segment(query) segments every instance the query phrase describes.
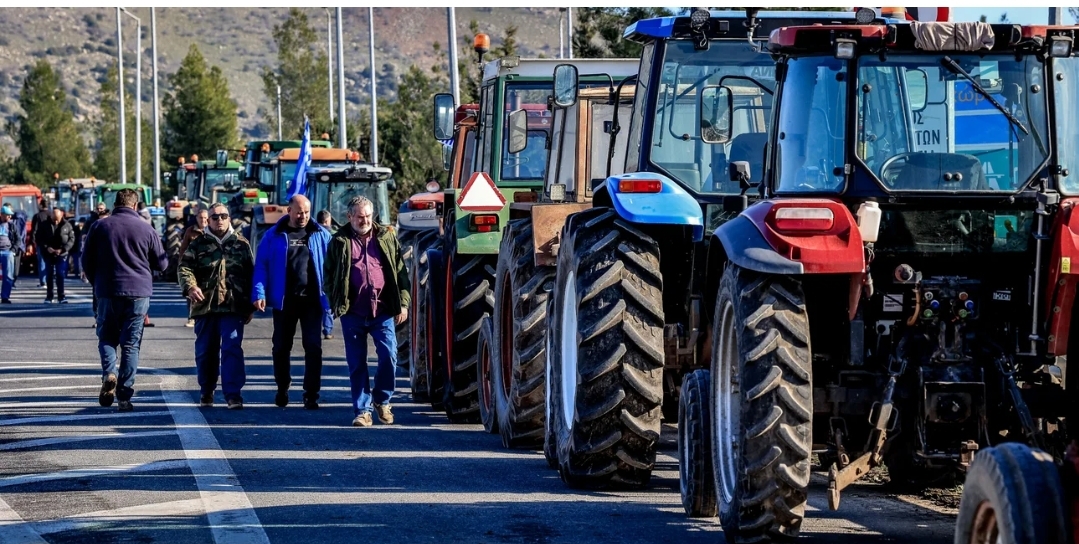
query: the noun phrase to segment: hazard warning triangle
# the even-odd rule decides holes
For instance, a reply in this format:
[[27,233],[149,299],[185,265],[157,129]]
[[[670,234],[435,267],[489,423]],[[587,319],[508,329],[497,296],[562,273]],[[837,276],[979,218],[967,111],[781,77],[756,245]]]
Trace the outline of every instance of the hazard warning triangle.
[[463,210],[470,212],[496,212],[501,210],[507,202],[486,172],[474,172],[457,197],[457,205]]

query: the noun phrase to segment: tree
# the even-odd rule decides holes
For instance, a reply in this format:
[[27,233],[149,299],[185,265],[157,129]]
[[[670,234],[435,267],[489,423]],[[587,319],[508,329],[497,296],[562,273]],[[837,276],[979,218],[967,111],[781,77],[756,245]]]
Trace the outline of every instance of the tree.
[[21,92],[19,103],[24,113],[7,123],[7,132],[13,137],[21,154],[12,165],[17,183],[32,183],[43,188],[52,183],[53,173],[58,173],[63,177],[80,177],[89,171],[89,153],[67,100],[58,75],[47,60],[41,59],[30,70],[25,79]]
[[571,41],[575,58],[639,58],[642,48],[640,44],[622,38],[624,30],[631,24],[641,19],[673,15],[670,10],[663,8],[632,7],[628,8],[575,8],[575,17],[574,32]]
[[[93,177],[111,182],[134,183],[136,176],[135,128],[134,103],[133,93],[125,92],[124,108],[127,180],[120,180],[119,109],[117,104],[118,92],[118,77],[115,64],[107,71],[105,80],[100,87],[100,114],[93,123],[93,130],[96,142],[92,172]],[[148,120],[142,119],[142,157],[143,161],[142,176],[143,183],[153,185],[153,132]]]
[[[262,74],[265,95],[273,106],[270,110],[276,110],[278,84],[281,90],[282,133],[284,137],[298,139],[302,136],[305,114],[310,118],[312,134],[331,133],[331,139],[336,132],[329,118],[328,90],[329,80],[326,68],[327,58],[315,29],[309,24],[307,15],[298,8],[290,8],[288,19],[282,25],[274,25],[273,36],[277,49],[277,68],[263,67]],[[273,133],[277,130],[277,116],[271,116],[270,123]]]
[[210,66],[193,43],[177,71],[168,77],[172,90],[163,97],[164,122],[163,145],[165,156],[172,159],[193,154],[209,158],[219,149],[233,149],[238,147],[238,124],[236,103],[231,97],[226,77],[218,66]]

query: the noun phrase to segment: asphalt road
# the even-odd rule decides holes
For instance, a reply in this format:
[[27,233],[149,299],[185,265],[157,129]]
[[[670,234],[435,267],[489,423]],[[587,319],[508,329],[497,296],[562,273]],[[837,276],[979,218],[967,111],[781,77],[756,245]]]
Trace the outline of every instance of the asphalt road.
[[[47,543],[264,543],[373,541],[378,542],[725,542],[717,521],[685,518],[679,501],[674,427],[666,424],[657,469],[648,490],[583,492],[567,489],[537,451],[507,451],[478,425],[453,425],[429,407],[411,403],[406,378],[398,378],[394,425],[353,429],[341,335],[325,343],[322,409],[307,412],[300,403],[302,356],[299,339],[294,350],[292,404],[282,409],[272,404],[275,389],[270,359],[271,320],[261,315],[245,331],[247,381],[243,411],[226,411],[219,389],[215,408],[198,408],[193,354],[193,330],[183,327],[186,309],[176,287],[158,283],[150,314],[156,326],[145,332],[132,414],[97,405],[100,373],[88,286],[69,279],[71,305],[43,305],[44,294],[30,277],[22,277],[12,298],[15,304],[0,306],[0,544]],[[848,490],[838,513],[827,510],[822,473],[815,476],[801,542],[825,543],[916,542],[923,544],[951,542],[955,513],[910,497],[891,496],[880,486],[862,483]]]

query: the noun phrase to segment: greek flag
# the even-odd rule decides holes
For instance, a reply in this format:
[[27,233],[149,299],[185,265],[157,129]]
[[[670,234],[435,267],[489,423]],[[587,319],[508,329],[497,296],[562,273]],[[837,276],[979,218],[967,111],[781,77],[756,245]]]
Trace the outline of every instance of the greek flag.
[[297,166],[295,176],[289,187],[288,198],[289,199],[298,194],[306,194],[306,171],[310,165],[311,159],[310,130],[309,119],[305,115],[305,126],[300,151],[297,162]]

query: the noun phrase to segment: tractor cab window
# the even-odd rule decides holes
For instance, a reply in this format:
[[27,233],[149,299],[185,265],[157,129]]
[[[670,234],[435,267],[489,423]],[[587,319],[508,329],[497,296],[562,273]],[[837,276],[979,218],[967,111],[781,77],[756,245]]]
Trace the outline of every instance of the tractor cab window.
[[745,42],[713,42],[707,51],[697,51],[690,41],[675,40],[667,43],[655,96],[655,111],[648,157],[658,170],[694,193],[732,194],[740,191],[738,184],[729,182],[728,164],[733,161],[749,161],[753,179],[761,179],[775,77],[774,65],[769,58],[756,52]]
[[555,184],[563,184],[568,193],[572,193],[576,187],[575,183],[578,121],[577,116],[578,107],[555,109],[553,113],[553,126],[551,150],[548,159],[545,187],[549,196],[551,187]]
[[11,206],[15,212],[23,211],[27,217],[31,217],[38,212],[38,198],[33,195],[20,195],[18,196],[3,196],[0,200],[0,205],[4,205]]
[[[551,113],[546,107],[547,98],[552,92],[551,82],[541,83],[514,83],[506,86],[502,120],[502,142],[501,179],[509,181],[540,180],[544,179],[547,155],[546,142],[550,131]],[[524,150],[514,154],[507,153],[509,142],[508,118],[511,112],[526,108],[527,128],[527,144]]]
[[215,169],[207,169],[203,171],[203,182],[200,188],[200,196],[204,200],[209,200],[215,192],[228,191],[234,191],[240,187],[240,176],[238,170]]
[[858,60],[856,143],[857,156],[889,191],[1019,191],[1048,158],[1047,127],[1042,63],[1033,57],[964,54],[932,55],[889,55],[883,63],[879,56],[867,56]]
[[[1053,76],[1055,110],[1054,121],[1056,125],[1056,142],[1079,142],[1079,117],[1071,113],[1075,104],[1079,104],[1079,58],[1070,57],[1053,59]],[[1056,145],[1058,163],[1070,173],[1062,178],[1060,190],[1068,194],[1079,194],[1079,147],[1072,145]]]
[[[547,130],[539,130],[529,129],[527,135],[527,143],[526,148],[515,154],[506,153],[503,158],[501,179],[511,181],[534,180],[543,179],[546,165],[547,151],[545,147],[548,134]],[[508,141],[504,141],[504,146],[508,145]]]
[[791,59],[787,64],[787,75],[783,86],[777,131],[778,192],[831,192],[841,190],[844,179],[844,129],[846,122],[847,71],[846,62],[829,57],[806,57]]
[[354,182],[317,182],[314,189],[316,193],[311,201],[318,203],[329,203],[326,207],[331,213],[333,231],[348,223],[348,204],[351,199],[357,196],[364,196],[373,203],[373,215],[376,222],[385,225],[389,223],[389,212],[384,205],[388,200],[388,194],[386,183]]

